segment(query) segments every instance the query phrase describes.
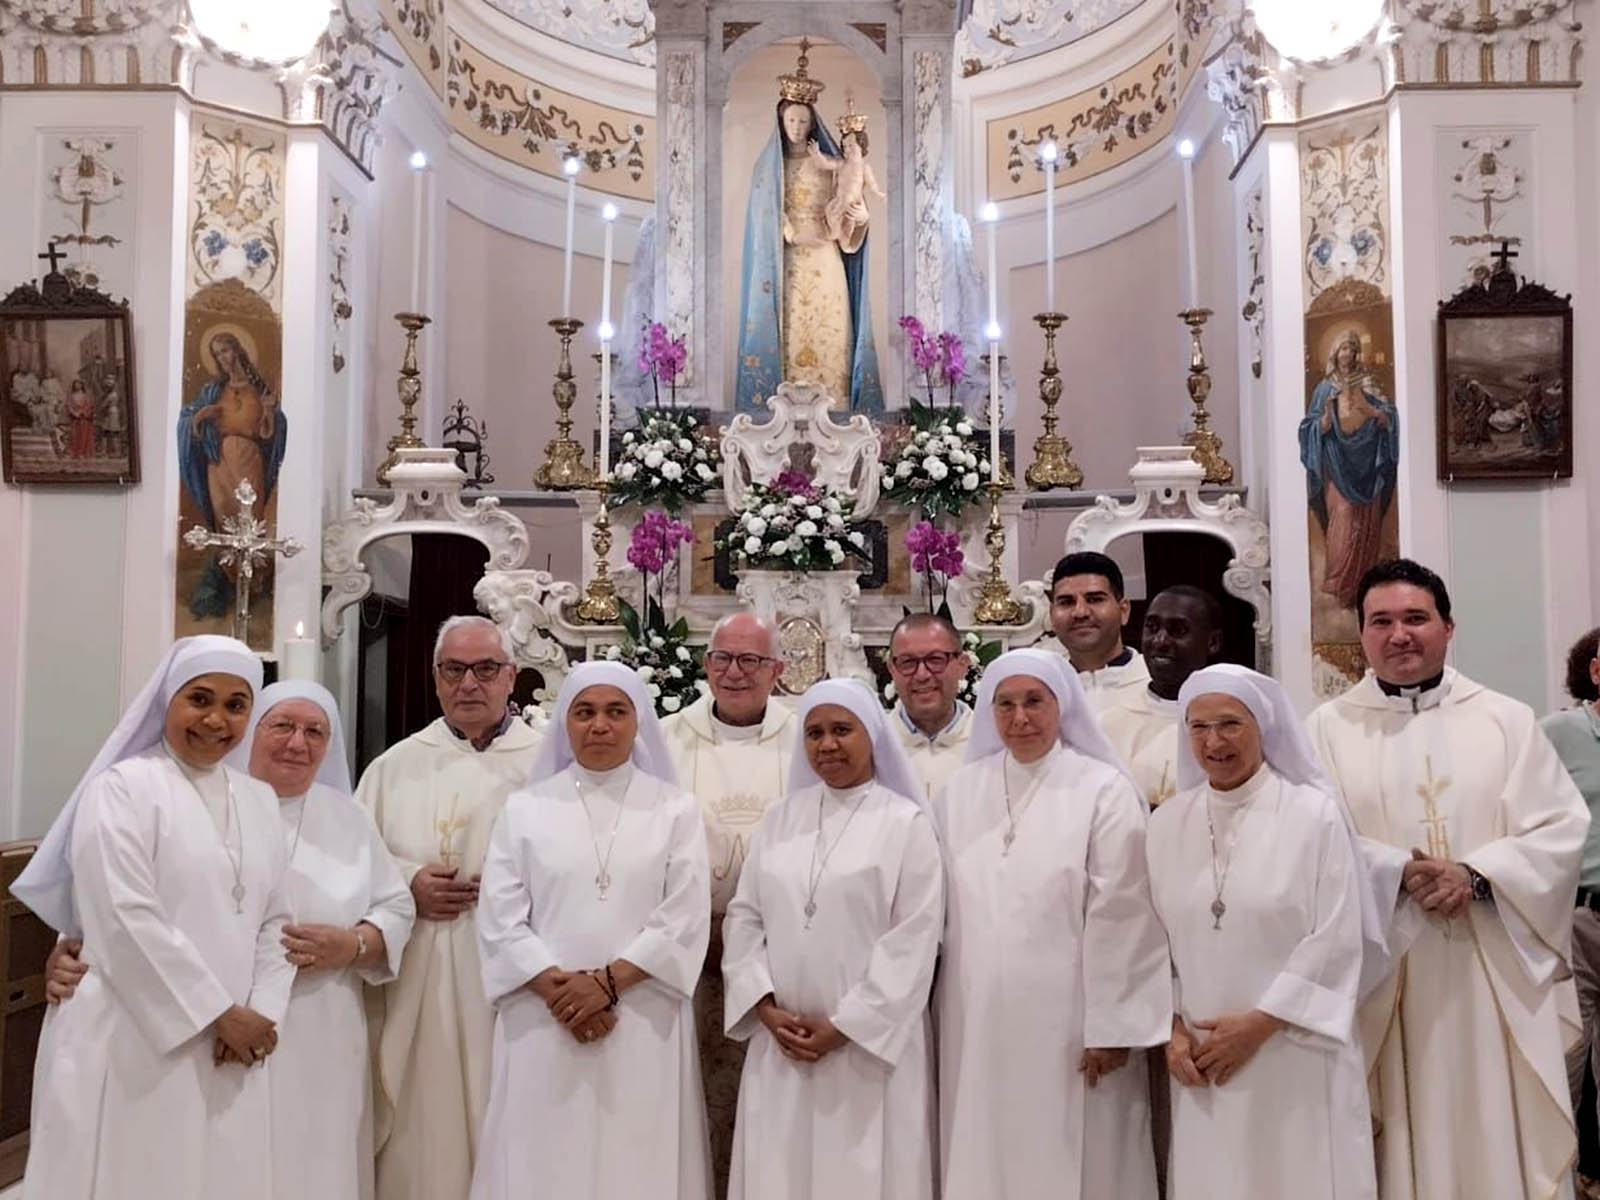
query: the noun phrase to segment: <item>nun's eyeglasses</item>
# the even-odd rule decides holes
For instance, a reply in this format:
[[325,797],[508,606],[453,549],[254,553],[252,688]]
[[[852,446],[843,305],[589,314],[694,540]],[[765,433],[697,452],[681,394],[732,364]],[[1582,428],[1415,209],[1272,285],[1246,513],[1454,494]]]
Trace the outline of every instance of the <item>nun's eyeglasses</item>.
[[285,718],[278,718],[264,722],[261,727],[262,732],[274,739],[288,741],[298,732],[302,734],[308,744],[314,745],[326,742],[330,736],[328,728],[324,725],[313,723],[302,724]]

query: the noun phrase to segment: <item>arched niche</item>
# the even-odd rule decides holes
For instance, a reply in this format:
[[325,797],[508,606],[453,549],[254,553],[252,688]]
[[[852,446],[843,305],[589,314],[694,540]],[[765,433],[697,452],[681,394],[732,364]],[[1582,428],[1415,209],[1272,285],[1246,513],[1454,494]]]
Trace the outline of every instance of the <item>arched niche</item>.
[[[724,254],[734,258],[734,279],[740,278],[748,176],[755,156],[731,164],[725,161],[729,92],[745,78],[741,70],[757,58],[764,60],[783,42],[782,66],[763,82],[771,96],[754,153],[758,153],[775,125],[779,74],[794,71],[801,36],[812,41],[810,74],[829,86],[818,102],[821,112],[836,134],[838,114],[845,110],[845,83],[828,78],[824,59],[841,49],[865,69],[853,77],[872,79],[875,96],[855,95],[858,108],[871,114],[869,158],[889,200],[869,199],[875,220],[869,258],[874,328],[885,395],[899,395],[899,355],[890,353],[892,316],[907,311],[904,246],[913,205],[910,199],[901,44],[894,22],[879,26],[881,42],[851,21],[860,15],[847,6],[791,3],[759,7],[759,22],[713,18],[705,65],[703,173],[696,186],[704,188],[706,268],[703,282],[706,358],[716,397],[733,395],[724,389],[737,348],[738,287],[727,288]],[[744,177],[732,206],[724,191],[724,174],[735,169]],[[671,311],[670,297],[658,294],[658,311]],[[672,281],[658,277],[658,289],[671,290]]]
[[1174,447],[1140,447],[1138,461],[1129,473],[1136,492],[1133,501],[1119,502],[1110,496],[1098,496],[1094,505],[1072,521],[1065,542],[1065,552],[1104,551],[1121,538],[1154,534],[1176,534],[1212,538],[1226,546],[1231,555],[1220,579],[1225,593],[1249,605],[1254,614],[1255,669],[1270,673],[1272,666],[1269,535],[1267,524],[1232,493],[1212,502],[1200,498],[1204,472],[1186,446]]

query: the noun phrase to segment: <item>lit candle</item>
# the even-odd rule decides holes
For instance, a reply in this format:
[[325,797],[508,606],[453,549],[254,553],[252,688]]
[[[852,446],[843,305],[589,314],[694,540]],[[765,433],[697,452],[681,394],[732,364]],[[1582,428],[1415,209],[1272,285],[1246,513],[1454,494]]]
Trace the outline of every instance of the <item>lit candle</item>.
[[410,154],[409,165],[413,173],[413,251],[411,265],[409,297],[409,311],[416,313],[421,311],[421,283],[423,252],[426,237],[424,227],[424,178],[428,161],[424,152],[419,149]]
[[1196,151],[1195,143],[1185,137],[1176,148],[1182,162],[1183,203],[1184,210],[1188,276],[1188,309],[1193,310],[1199,309],[1198,260],[1194,190],[1193,162]]
[[571,295],[574,233],[575,225],[576,176],[581,168],[581,159],[574,153],[563,160],[562,169],[567,178],[566,209],[562,301],[561,316],[568,317],[571,313]]
[[990,446],[990,480],[997,483],[1000,477],[1000,429],[1001,425],[999,351],[1000,330],[997,311],[997,225],[999,214],[997,206],[992,202],[984,204],[980,217],[987,226],[988,272],[988,320],[985,335],[989,343],[989,366],[990,380],[989,403]]
[[284,679],[317,682],[317,652],[314,639],[304,636],[304,622],[297,622],[294,637],[286,638],[284,644]]
[[1040,146],[1039,151],[1046,175],[1046,194],[1045,211],[1047,271],[1046,278],[1046,311],[1052,313],[1056,312],[1055,291],[1054,180],[1059,149],[1054,141],[1046,141]]
[[993,325],[997,324],[997,225],[999,214],[997,206],[991,202],[985,204],[981,213],[981,219],[987,226],[988,276],[988,324]]

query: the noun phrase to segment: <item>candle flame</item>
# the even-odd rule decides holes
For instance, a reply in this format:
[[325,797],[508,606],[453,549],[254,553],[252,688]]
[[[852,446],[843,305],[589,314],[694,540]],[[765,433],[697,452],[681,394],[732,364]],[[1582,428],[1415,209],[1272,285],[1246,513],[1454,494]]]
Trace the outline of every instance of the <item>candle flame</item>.
[[991,223],[996,222],[999,218],[999,210],[997,205],[992,202],[988,202],[983,207],[980,214],[981,220],[987,223]]
[[615,329],[611,322],[607,321],[602,321],[597,328],[597,332],[599,337],[602,342],[609,342],[615,337]]
[[570,177],[576,176],[582,168],[582,161],[581,157],[575,154],[571,154],[563,159],[562,167],[563,173]]
[[295,638],[304,638],[304,625],[303,621],[296,621]]
[[1058,155],[1058,149],[1057,144],[1053,141],[1045,141],[1039,147],[1039,154],[1041,159],[1047,163],[1053,163],[1057,161]]
[[1176,148],[1178,155],[1184,159],[1193,159],[1196,153],[1196,147],[1194,142],[1188,138],[1184,138],[1178,144]]
[[602,218],[607,222],[615,221],[619,215],[619,211],[616,205],[608,202],[603,207],[601,211]]
[[412,170],[417,171],[424,170],[428,165],[428,158],[424,151],[417,149],[409,156],[409,165]]
[[990,322],[985,329],[985,336],[987,340],[993,343],[1001,340],[1001,329],[998,322]]

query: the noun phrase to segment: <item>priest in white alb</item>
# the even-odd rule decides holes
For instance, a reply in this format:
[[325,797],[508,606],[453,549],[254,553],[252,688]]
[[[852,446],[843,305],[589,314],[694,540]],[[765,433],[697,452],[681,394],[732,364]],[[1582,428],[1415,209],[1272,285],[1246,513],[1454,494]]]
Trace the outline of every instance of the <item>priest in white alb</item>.
[[928,999],[943,926],[943,870],[939,846],[915,776],[874,693],[854,680],[825,680],[808,689],[797,707],[798,736],[789,794],[762,820],[726,921],[724,964],[729,1034],[751,1042],[741,1084],[729,1200],[931,1200],[934,1193],[934,1096]]
[[257,1068],[274,1051],[295,974],[279,945],[287,913],[282,888],[286,857],[275,797],[270,788],[221,763],[243,735],[261,680],[260,659],[235,639],[205,635],[177,641],[103,747],[12,891],[53,928],[83,939],[85,972],[72,1001],[51,1008],[39,1046],[24,1197],[28,1200],[273,1200],[268,1075]]
[[949,777],[962,763],[972,728],[972,711],[957,695],[972,663],[963,649],[961,635],[949,619],[936,613],[914,613],[904,616],[892,630],[889,642],[888,668],[897,697],[891,725],[923,785],[926,798],[932,803]]
[[485,993],[495,1007],[492,1088],[471,1200],[521,1200],[535,1196],[577,1200],[708,1200],[710,1178],[692,999],[707,949],[710,889],[703,822],[696,799],[680,788],[649,695],[634,671],[618,663],[579,663],[564,682],[542,747],[525,786],[508,799],[494,829],[484,867],[477,923]]
[[1139,651],[1124,644],[1121,633],[1130,618],[1131,606],[1125,595],[1124,577],[1118,564],[1104,553],[1083,550],[1063,556],[1052,572],[1050,618],[1057,645],[1074,668],[1090,709],[1096,714],[1129,695],[1135,695],[1149,683],[1149,672]]
[[488,1093],[493,1014],[483,993],[472,914],[489,833],[507,795],[525,781],[540,739],[507,705],[516,674],[508,635],[483,616],[456,616],[442,623],[431,665],[443,716],[389,749],[367,767],[355,797],[369,811],[412,892],[418,917],[394,982],[368,992],[375,1044],[376,1194],[379,1200],[465,1200],[473,1171],[479,1131]]
[[1354,1025],[1366,947],[1381,967],[1385,928],[1355,833],[1279,683],[1244,667],[1219,664],[1193,673],[1180,691],[1186,726],[1179,750],[1179,793],[1152,815],[1146,840],[1152,892],[1172,953],[1176,1011],[1165,1059],[1173,1084],[1171,1157],[1167,1194],[1174,1200],[1371,1200],[1377,1197],[1363,1058]]
[[771,698],[783,668],[776,626],[752,612],[738,612],[720,619],[712,630],[704,660],[709,692],[688,707],[663,719],[661,727],[681,784],[697,798],[704,819],[710,857],[711,929],[705,965],[694,997],[716,1196],[725,1196],[745,1044],[724,1035],[722,962],[722,920],[736,889],[752,835],[770,805],[783,797],[793,742],[793,711]]
[[1541,1200],[1570,1194],[1577,1145],[1563,1052],[1579,1032],[1575,991],[1567,963],[1578,872],[1590,816],[1529,707],[1468,679],[1444,663],[1453,630],[1448,592],[1437,575],[1412,561],[1396,560],[1370,568],[1357,589],[1361,644],[1373,673],[1309,719],[1314,742],[1361,835],[1382,898],[1403,898],[1388,940],[1399,967],[1363,1004],[1359,1015],[1375,1122],[1380,1194],[1387,1200]]
[[967,763],[953,776],[934,812],[946,863],[946,935],[937,991],[943,1200],[1152,1200],[1157,1192],[1144,1063],[1129,1065],[1130,1050],[1164,1044],[1171,1033],[1172,995],[1167,943],[1152,904],[1145,867],[1145,806],[1092,717],[1070,666],[1058,653],[1019,649],[996,658],[983,675]]

